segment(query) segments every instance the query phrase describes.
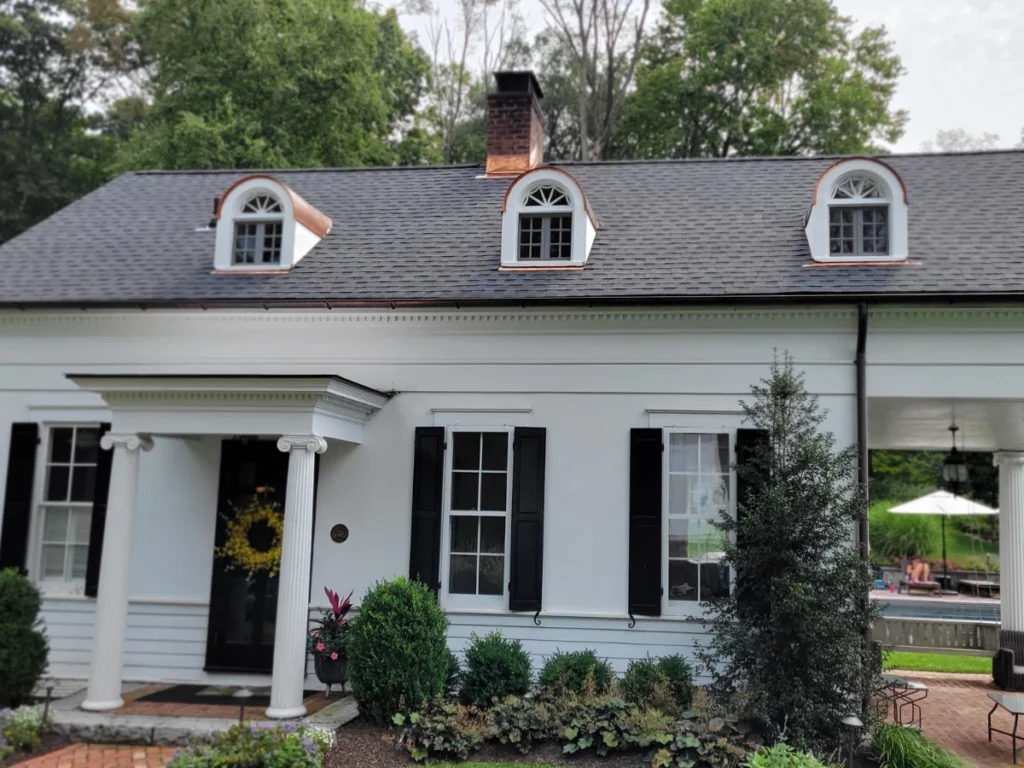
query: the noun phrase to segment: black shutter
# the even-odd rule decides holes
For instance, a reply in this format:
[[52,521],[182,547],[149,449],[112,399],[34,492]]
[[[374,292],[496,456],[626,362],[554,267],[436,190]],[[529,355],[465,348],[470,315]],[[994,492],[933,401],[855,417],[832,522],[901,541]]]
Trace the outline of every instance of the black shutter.
[[11,428],[2,527],[0,531],[0,569],[14,567],[24,572],[32,505],[32,497],[39,426],[35,423],[12,423]]
[[662,463],[663,441],[661,429],[632,429],[630,436],[629,538],[629,570],[628,607],[630,615],[661,616],[662,578]]
[[410,578],[424,582],[435,592],[440,588],[440,558],[445,431],[444,427],[418,427],[415,431],[415,446],[413,476],[412,521],[410,556]]
[[[97,462],[92,515],[91,520],[84,592],[87,597],[97,597],[108,499],[110,479],[114,450],[99,449]],[[110,431],[111,425],[103,422],[100,426],[100,437]]]
[[542,428],[520,428],[514,431],[511,524],[511,548],[509,606],[511,611],[541,611],[542,601],[545,459],[546,430]]
[[[737,467],[736,476],[736,502],[737,518],[736,541],[737,548],[741,548],[744,543],[743,539],[744,531],[743,523],[744,515],[744,507],[748,501],[753,485],[748,473],[749,469],[745,471],[748,462],[757,453],[759,446],[768,440],[768,431],[759,429],[737,429],[735,446]],[[744,582],[744,576],[736,572],[734,586],[737,596],[742,597],[748,593],[747,586],[755,582]],[[744,600],[744,604],[754,604]]]

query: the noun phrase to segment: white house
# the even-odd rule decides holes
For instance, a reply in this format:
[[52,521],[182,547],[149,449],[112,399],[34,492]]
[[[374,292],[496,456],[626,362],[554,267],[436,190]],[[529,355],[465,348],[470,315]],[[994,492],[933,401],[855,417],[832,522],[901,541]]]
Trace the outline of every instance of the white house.
[[[539,86],[529,73],[502,73],[490,101],[487,165],[462,167],[128,173],[0,246],[0,471],[5,471],[0,563],[24,568],[43,590],[52,675],[89,680],[86,709],[116,709],[122,680],[272,682],[272,716],[301,715],[307,611],[323,603],[323,586],[358,597],[377,580],[408,574],[432,585],[451,620],[450,644],[460,649],[471,632],[499,628],[539,658],[558,649],[594,648],[621,671],[631,658],[691,651],[703,628],[689,621],[705,595],[730,587],[711,520],[737,503],[731,463],[747,438],[739,403],[780,351],[788,351],[825,407],[838,443],[877,447],[947,449],[953,422],[968,449],[999,451],[1004,636],[1008,645],[1024,631],[1024,195],[1024,152],[851,158],[812,157],[543,165]],[[235,510],[257,491],[284,503],[281,575],[249,578],[214,553]]]

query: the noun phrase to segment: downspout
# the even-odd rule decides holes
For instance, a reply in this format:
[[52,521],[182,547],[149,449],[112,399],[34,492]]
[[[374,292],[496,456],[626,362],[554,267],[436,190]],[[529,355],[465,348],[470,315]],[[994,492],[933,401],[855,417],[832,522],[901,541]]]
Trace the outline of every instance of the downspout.
[[[858,482],[861,487],[863,502],[858,528],[858,535],[861,559],[866,568],[870,568],[869,557],[869,522],[868,514],[869,464],[867,424],[866,367],[866,343],[868,328],[868,307],[864,301],[858,304],[857,340],[855,361],[856,377],[856,409],[858,461]],[[871,632],[872,628],[870,624],[864,628],[864,648],[867,652],[869,660],[873,655]],[[862,709],[862,716],[866,719],[870,704],[870,685],[864,689],[861,705]],[[869,596],[865,594],[862,599],[869,600]]]
[[855,363],[856,369],[856,404],[858,463],[858,479],[865,502],[859,523],[859,538],[861,559],[867,564],[869,560],[869,538],[868,515],[869,466],[867,423],[866,362],[866,343],[868,328],[868,308],[866,302],[860,302],[858,306],[857,342]]

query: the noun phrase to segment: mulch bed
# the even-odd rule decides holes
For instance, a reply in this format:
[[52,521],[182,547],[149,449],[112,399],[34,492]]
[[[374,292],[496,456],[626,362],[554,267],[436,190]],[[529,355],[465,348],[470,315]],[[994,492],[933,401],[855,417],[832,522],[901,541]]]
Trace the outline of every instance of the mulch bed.
[[41,742],[29,752],[16,752],[10,755],[6,761],[0,759],[0,767],[12,766],[47,753],[58,750],[68,745],[70,742],[66,737],[53,733],[46,733],[41,736]]
[[[411,768],[416,765],[405,750],[396,746],[398,731],[394,729],[385,729],[358,719],[337,731],[337,743],[326,761],[325,768]],[[558,744],[539,744],[527,755],[522,755],[513,748],[496,744],[487,744],[480,750],[470,755],[469,762],[489,762],[531,765],[543,764],[547,765],[570,766],[574,768],[647,768],[650,764],[643,753],[612,754],[603,758],[591,752],[571,757],[563,754]]]

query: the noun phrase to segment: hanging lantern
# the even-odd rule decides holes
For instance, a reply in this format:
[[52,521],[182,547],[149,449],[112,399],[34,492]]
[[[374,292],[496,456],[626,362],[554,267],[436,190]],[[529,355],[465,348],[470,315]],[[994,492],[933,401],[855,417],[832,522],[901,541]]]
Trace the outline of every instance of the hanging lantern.
[[950,428],[952,440],[951,450],[943,462],[942,471],[942,478],[947,490],[955,495],[959,494],[968,480],[968,470],[965,457],[962,451],[956,447],[956,433],[959,428],[954,425]]

